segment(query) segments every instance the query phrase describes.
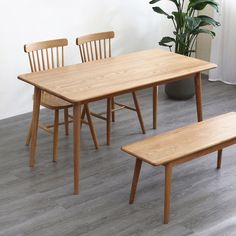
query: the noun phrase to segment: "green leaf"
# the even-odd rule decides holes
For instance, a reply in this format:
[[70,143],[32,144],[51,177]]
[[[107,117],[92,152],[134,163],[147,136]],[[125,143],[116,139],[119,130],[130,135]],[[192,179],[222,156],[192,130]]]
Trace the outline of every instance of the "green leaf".
[[174,45],[170,45],[160,42],[159,43],[160,46],[172,48],[173,46]]
[[214,0],[190,0],[188,7],[188,10],[192,9],[191,8],[195,10],[199,10],[198,11],[202,10],[207,6],[209,5],[210,6],[216,9],[218,13],[219,10],[218,5],[218,3]]
[[208,16],[204,15],[200,15],[196,17],[201,19],[200,27],[201,26],[205,26],[209,25],[216,26],[220,26],[220,23],[216,21],[212,18]]
[[[179,4],[177,0],[168,0],[172,2],[176,5],[177,9],[178,8],[180,4]],[[153,0],[148,3],[150,4],[154,4],[162,0]]]
[[163,37],[161,41],[159,42],[165,43],[169,43],[174,42],[175,44],[176,40],[174,38],[170,37],[166,36],[168,37]]
[[177,28],[182,28],[184,26],[185,22],[186,13],[180,12],[172,12],[173,16],[174,15],[177,26]]
[[[163,37],[159,44],[159,45],[170,48],[175,47],[175,52],[181,54],[185,55],[190,56],[193,51],[194,53],[195,44],[194,44],[199,34],[207,34],[211,36],[211,37],[215,37],[215,33],[213,31],[203,28],[205,26],[211,26],[215,27],[220,26],[220,23],[208,16],[204,15],[194,16],[197,11],[200,11],[209,6],[215,8],[218,12],[218,5],[217,0],[165,0],[175,4],[178,9],[172,12],[173,13],[165,12],[160,6],[153,7],[153,9],[156,13],[164,15],[169,19],[173,20],[174,28],[173,37]],[[151,5],[156,3],[158,5],[161,0],[149,0]],[[185,10],[187,4],[187,12]]]
[[213,39],[214,38],[216,34],[214,34],[216,33],[210,30],[204,29],[198,29],[193,33],[196,35],[201,34],[201,33],[210,35]]
[[175,43],[175,39],[170,37],[163,37],[159,43],[160,46],[169,47],[171,49],[172,48],[174,44],[169,44],[171,43]]
[[162,0],[153,0],[148,3],[150,4],[154,4]]
[[153,9],[156,13],[166,15],[168,19],[173,19],[174,17],[168,14],[159,7],[153,7]]
[[199,28],[201,23],[201,19],[197,17],[190,17],[188,16],[184,19],[186,19],[186,29],[191,33],[192,33],[197,29]]
[[187,35],[186,33],[181,33],[183,34],[177,34],[176,36],[177,40],[180,44],[185,45],[185,42]]

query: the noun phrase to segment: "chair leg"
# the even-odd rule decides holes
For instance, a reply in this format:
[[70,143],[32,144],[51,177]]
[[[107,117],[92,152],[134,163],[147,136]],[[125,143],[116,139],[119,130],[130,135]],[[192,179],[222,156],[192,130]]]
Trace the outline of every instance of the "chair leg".
[[140,172],[142,164],[142,160],[137,158],[136,157],[136,162],[134,171],[132,183],[129,202],[131,204],[133,204],[135,197],[137,186],[140,174]]
[[171,185],[172,171],[172,167],[171,163],[170,163],[165,166],[165,192],[164,209],[164,224],[168,224],[169,220],[170,205],[171,195]]
[[218,150],[217,163],[217,169],[220,169],[221,168],[222,158],[222,149],[220,150]]
[[54,115],[54,125],[53,140],[53,161],[56,162],[58,158],[58,135],[59,119],[59,110],[55,110]]
[[114,96],[111,100],[112,104],[111,107],[112,105],[112,122],[115,122],[115,111],[113,111],[115,108],[115,103]]
[[83,121],[82,123],[83,119],[84,120],[86,112],[85,105],[84,105],[82,110],[81,117],[81,124],[80,124],[82,128]]
[[88,123],[92,137],[94,144],[96,149],[98,149],[99,146],[96,133],[92,120],[88,105],[89,104],[85,104],[84,106],[84,110],[86,114],[88,122]]
[[65,108],[64,111],[64,117],[65,129],[65,133],[67,137],[69,134],[69,119],[68,112],[68,108]]
[[111,100],[109,97],[107,100],[107,117],[106,122],[107,122],[106,126],[107,132],[107,145],[110,145],[111,133]]
[[139,104],[137,98],[136,93],[134,92],[132,92],[132,94],[136,110],[140,124],[143,134],[144,134],[146,133],[143,120]]
[[32,131],[32,123],[31,121],[30,125],[27,136],[25,143],[26,146],[27,144],[27,147],[30,143]]

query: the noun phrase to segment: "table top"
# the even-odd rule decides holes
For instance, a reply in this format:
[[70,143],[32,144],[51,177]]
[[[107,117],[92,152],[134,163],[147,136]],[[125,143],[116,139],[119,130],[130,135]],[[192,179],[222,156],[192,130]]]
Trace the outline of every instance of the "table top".
[[54,95],[73,103],[84,103],[104,98],[113,95],[117,95],[131,91],[135,89],[140,89],[156,85],[164,84],[173,81],[179,80],[186,76],[207,70],[215,68],[216,65],[205,61],[196,59],[158,49],[151,49],[109,58],[102,60],[67,66],[50,70],[19,75],[18,79],[22,80]]
[[[193,124],[174,130],[152,137],[122,147],[122,150],[155,166],[162,165],[179,159],[185,157],[194,156],[213,147],[218,147],[222,144],[229,142],[236,143],[236,112],[231,112],[197,123]],[[208,152],[203,153],[207,154]]]

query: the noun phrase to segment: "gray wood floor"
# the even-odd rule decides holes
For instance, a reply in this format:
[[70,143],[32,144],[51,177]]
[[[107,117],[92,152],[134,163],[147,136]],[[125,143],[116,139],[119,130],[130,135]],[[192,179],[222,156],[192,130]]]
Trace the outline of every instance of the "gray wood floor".
[[[162,225],[163,209],[164,172],[162,167],[156,168],[143,164],[135,205],[128,205],[128,198],[135,159],[120,151],[120,146],[152,135],[176,128],[196,121],[195,100],[177,102],[169,100],[165,97],[162,90],[159,96],[159,130],[152,130],[152,106],[150,89],[138,93],[147,130],[146,136],[141,134],[135,113],[128,111],[121,111],[117,113],[116,121],[112,128],[112,145],[109,147],[105,145],[105,122],[94,119],[101,147],[96,151],[91,140],[88,127],[83,126],[82,133],[81,182],[81,193],[78,197],[73,194],[72,132],[69,137],[65,137],[63,126],[60,130],[59,147],[59,163],[52,163],[52,137],[44,132],[39,130],[37,154],[37,164],[34,170],[28,169],[28,147],[24,146],[24,142],[31,114],[27,114],[0,121],[0,235],[47,235],[68,235],[105,236],[116,235],[120,236],[133,235],[220,235],[236,235],[236,147],[231,147],[224,151],[223,166],[221,171],[216,170],[216,155],[212,154],[201,159],[190,162],[175,168],[173,178],[173,183],[171,216],[169,225]],[[203,81],[204,107],[204,117],[208,118],[223,113],[236,110],[236,87],[222,84]],[[44,110],[41,114],[42,121],[48,121],[53,118],[52,113]],[[94,109],[100,110],[105,106],[103,102],[93,104]],[[122,100],[131,101],[130,96],[119,98]]]

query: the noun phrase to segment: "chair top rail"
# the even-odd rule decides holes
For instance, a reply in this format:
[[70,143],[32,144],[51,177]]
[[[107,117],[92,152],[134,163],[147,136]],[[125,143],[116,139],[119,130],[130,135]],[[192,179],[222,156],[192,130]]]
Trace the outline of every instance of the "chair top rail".
[[60,47],[67,46],[68,44],[68,40],[65,38],[63,38],[61,39],[50,40],[46,41],[36,42],[24,45],[24,50],[25,52],[29,52],[45,49],[49,48]]

